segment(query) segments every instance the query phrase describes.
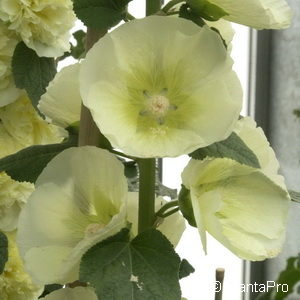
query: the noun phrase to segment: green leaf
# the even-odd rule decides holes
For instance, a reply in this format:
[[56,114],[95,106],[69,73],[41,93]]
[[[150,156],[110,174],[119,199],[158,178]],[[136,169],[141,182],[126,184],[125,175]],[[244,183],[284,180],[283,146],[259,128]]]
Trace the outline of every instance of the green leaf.
[[259,162],[255,154],[254,154],[237,134],[233,132],[227,139],[213,144],[204,148],[200,148],[189,154],[192,158],[201,160],[207,157],[222,158],[229,158],[235,160],[240,163],[248,165],[255,168],[260,168]]
[[229,14],[228,13],[220,7],[212,3],[207,0],[187,0],[187,2],[190,6],[192,10],[193,13],[207,20],[212,21],[216,21],[225,16]]
[[287,261],[287,265],[285,270],[281,272],[278,279],[274,285],[278,285],[274,288],[270,289],[265,293],[259,295],[256,299],[257,300],[281,300],[286,299],[289,295],[293,293],[294,289],[298,284],[300,281],[300,257],[298,256],[296,257],[290,257]]
[[80,268],[80,281],[85,282],[89,282],[95,289],[99,299],[112,300],[162,300],[180,300],[181,296],[178,273],[181,260],[175,252],[171,244],[159,231],[152,229],[143,232],[131,241],[129,241],[129,229],[123,229],[120,233],[100,243],[93,247],[83,256]]
[[37,178],[48,163],[58,154],[64,150],[71,147],[77,146],[78,135],[70,133],[69,138],[64,142],[59,144],[39,145],[32,146],[24,149],[14,154],[5,157],[0,160],[0,172],[4,171],[13,179],[19,181],[25,181],[35,183]]
[[190,193],[190,190],[188,189],[183,185],[181,185],[181,188],[178,199],[179,201],[179,207],[181,212],[184,217],[188,222],[191,226],[196,227],[198,227],[197,226],[194,215],[193,210]]
[[91,28],[98,29],[108,29],[112,27],[117,25],[126,15],[127,8],[127,4],[133,0],[74,0],[74,10],[78,18],[87,26]]
[[192,273],[194,273],[195,270],[191,264],[185,259],[184,258],[181,262],[179,272],[179,278],[181,279],[188,276]]
[[29,97],[32,101],[33,106],[36,108],[40,97],[44,94],[49,83],[54,77],[56,73],[56,68],[55,63],[53,58],[41,57],[38,56],[35,51],[29,48],[21,41],[16,47],[13,55],[12,62],[12,66],[13,74],[16,86],[21,89],[25,89]]
[[4,270],[6,262],[7,262],[8,258],[8,241],[6,235],[4,233],[0,232],[0,274],[2,274]]

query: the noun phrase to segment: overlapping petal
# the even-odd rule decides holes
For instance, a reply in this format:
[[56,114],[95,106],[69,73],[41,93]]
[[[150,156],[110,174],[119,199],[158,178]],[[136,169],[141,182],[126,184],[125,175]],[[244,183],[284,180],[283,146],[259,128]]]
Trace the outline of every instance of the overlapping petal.
[[15,238],[16,232],[12,232],[10,233],[6,233],[8,240],[8,251],[9,255],[8,260],[5,266],[4,272],[0,276],[0,290],[1,300],[36,300],[43,290],[43,287],[35,285],[29,275],[24,271],[24,267],[16,244]]
[[225,11],[227,14],[224,18],[230,21],[249,26],[258,29],[280,29],[288,27],[291,23],[292,13],[291,9],[285,0],[246,0],[237,2],[233,0],[187,0],[190,5],[196,10],[202,10],[203,4],[208,5],[213,4]]
[[84,103],[91,111],[95,122],[114,147],[121,149],[128,154],[140,157],[150,157],[177,156],[226,138],[231,132],[240,112],[242,95],[240,83],[231,68],[232,62],[218,34],[207,27],[200,28],[188,20],[154,16],[140,20],[136,20],[123,25],[101,39],[91,50],[82,64],[79,78],[82,98]]
[[36,189],[29,199],[21,214],[19,224],[18,243],[22,256],[25,260],[25,267],[36,282],[49,283],[66,283],[78,279],[78,269],[81,256],[92,246],[98,242],[116,233],[126,226],[126,210],[127,184],[122,163],[107,151],[94,147],[87,146],[79,148],[71,148],[61,153],[51,161],[38,178],[36,185]]
[[16,44],[17,46],[18,40],[14,32],[10,31],[4,23],[0,19],[0,107],[8,104],[14,102],[18,98],[20,94],[20,90],[16,88],[13,78],[12,74],[11,65],[12,58],[14,51]]
[[255,122],[247,118],[239,121],[236,131],[250,148],[257,156],[263,169],[254,168],[241,164],[233,160],[224,158],[207,158],[203,160],[191,160],[182,174],[183,183],[190,191],[191,199],[194,215],[204,248],[206,251],[206,232],[208,232],[229,249],[243,259],[258,260],[277,256],[281,250],[284,241],[287,215],[290,199],[282,178],[278,173],[278,163],[273,152],[262,131],[255,127]]
[[79,63],[66,67],[56,74],[55,78],[50,83],[45,94],[42,96],[38,107],[42,113],[52,120],[52,123],[62,127],[66,127],[75,122],[80,121],[81,99],[79,89],[79,82],[78,78],[79,68]]
[[69,30],[73,27],[75,20],[75,16],[72,7],[72,0],[38,0],[34,1],[18,0],[0,0],[0,19],[8,24],[10,30],[14,30],[20,37],[28,47],[36,51],[39,56],[54,57],[61,56],[64,52],[69,50],[70,46],[69,42],[70,36]]

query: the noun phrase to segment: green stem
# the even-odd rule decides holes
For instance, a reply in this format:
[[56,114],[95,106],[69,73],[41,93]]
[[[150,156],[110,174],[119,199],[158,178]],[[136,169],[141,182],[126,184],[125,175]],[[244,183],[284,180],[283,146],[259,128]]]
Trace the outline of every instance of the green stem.
[[168,2],[162,9],[162,11],[165,11],[163,12],[168,13],[169,10],[176,5],[182,2],[184,2],[184,0],[172,0]]
[[161,0],[146,0],[146,14],[147,16],[157,13],[161,8]]
[[153,157],[152,159],[142,159],[138,160],[139,172],[139,202],[138,225],[138,229],[139,233],[140,233],[152,227],[154,223],[155,219],[155,183],[156,165],[156,161]]
[[173,200],[175,201],[171,201],[167,203],[163,206],[156,212],[156,216],[163,217],[164,213],[171,208],[176,207],[174,206],[179,206],[179,201],[177,200]]
[[118,156],[119,156],[133,160],[137,161],[138,159],[138,158],[124,154],[124,153],[111,149],[109,151],[114,154]]
[[179,211],[179,207],[178,207],[176,208],[175,208],[169,211],[161,216],[163,218],[168,218],[166,217],[170,216],[175,213]]
[[[90,112],[88,108],[86,108],[82,103],[81,112],[80,124],[79,133],[79,139],[78,144],[79,146],[90,145],[98,146],[101,140],[102,135],[94,121]],[[94,30],[89,27],[87,31],[86,42],[86,52],[102,37],[106,34],[107,30]]]

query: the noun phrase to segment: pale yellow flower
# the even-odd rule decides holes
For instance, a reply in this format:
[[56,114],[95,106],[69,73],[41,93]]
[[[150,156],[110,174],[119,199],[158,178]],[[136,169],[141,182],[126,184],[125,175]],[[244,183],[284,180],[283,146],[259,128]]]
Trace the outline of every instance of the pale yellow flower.
[[43,94],[39,103],[38,107],[41,112],[51,120],[53,124],[63,127],[66,127],[80,120],[81,102],[81,98],[79,90],[79,82],[78,78],[79,68],[79,63],[66,67],[56,74],[55,78],[50,83],[45,94]]
[[[178,212],[162,220],[157,229],[162,232],[175,247],[177,246],[185,229],[185,222],[183,216]],[[127,214],[127,219],[132,225],[131,229],[134,236],[138,234],[138,192],[130,192],[128,197]],[[163,205],[168,202],[162,197],[157,197],[155,201],[155,210],[158,211]]]
[[64,52],[69,50],[70,29],[73,27],[75,20],[75,16],[72,9],[72,0],[0,0],[0,19],[8,24],[9,29],[16,31],[27,46],[36,51],[39,56],[55,57],[63,54]]
[[24,270],[23,264],[21,259],[19,253],[15,240],[15,231],[10,233],[6,233],[8,240],[8,249],[9,257],[7,262],[5,266],[4,272],[0,276],[0,292],[1,300],[37,300],[38,296],[42,293],[43,288],[34,284],[33,283],[30,277]]
[[[0,131],[4,132],[5,137],[0,137],[1,142],[0,157],[6,156],[23,148],[37,144],[48,144],[61,142],[66,133],[62,129],[48,123],[40,117],[31,104],[30,100],[23,94],[18,100],[10,104],[0,108],[0,118],[1,122],[0,127]],[[12,147],[16,147],[15,151]]]
[[232,70],[232,62],[219,35],[207,26],[201,28],[190,21],[180,18],[152,16],[147,18],[126,23],[105,36],[91,49],[82,63],[79,78],[81,94],[85,105],[89,108],[97,125],[114,147],[121,149],[128,154],[139,157],[152,157],[177,156],[226,138],[231,132],[238,118],[242,101],[242,91],[236,75]]
[[227,15],[223,17],[230,21],[241,24],[246,25],[258,29],[279,29],[288,27],[290,25],[292,16],[292,12],[290,8],[285,0],[243,0],[238,2],[234,0],[186,0],[194,10],[199,10],[200,14],[203,9],[203,4],[208,6],[211,4],[216,6],[222,9]]
[[31,195],[21,213],[18,226],[18,243],[22,257],[25,261],[26,270],[31,274],[35,282],[44,284],[51,283],[67,283],[78,279],[78,272],[81,256],[92,246],[118,232],[127,225],[126,216],[127,184],[122,163],[110,153],[99,148],[86,146],[68,149],[59,154],[48,164],[39,177],[36,183],[36,189]]
[[260,260],[277,256],[280,252],[284,241],[288,210],[290,199],[282,177],[278,175],[278,162],[261,129],[257,129],[254,122],[247,118],[239,121],[236,131],[248,146],[257,156],[262,168],[253,168],[230,159],[224,158],[207,158],[203,160],[196,160],[192,159],[182,173],[183,184],[189,191],[195,219],[201,238],[204,249],[206,252],[206,232],[208,232],[226,247],[243,259]]
[[75,288],[64,288],[53,292],[45,297],[44,297],[40,299],[49,300],[98,300],[98,298],[92,288],[86,287],[77,287]]
[[17,224],[19,215],[22,208],[26,202],[27,199],[34,189],[34,185],[30,183],[24,182],[19,182],[12,180],[5,172],[0,172],[0,230],[5,231],[11,231],[16,229]]
[[11,62],[15,47],[17,45],[18,41],[16,37],[12,31],[8,30],[7,26],[0,20],[0,107],[8,104],[16,100],[20,94],[20,90],[16,88],[13,78],[12,73],[11,66]]

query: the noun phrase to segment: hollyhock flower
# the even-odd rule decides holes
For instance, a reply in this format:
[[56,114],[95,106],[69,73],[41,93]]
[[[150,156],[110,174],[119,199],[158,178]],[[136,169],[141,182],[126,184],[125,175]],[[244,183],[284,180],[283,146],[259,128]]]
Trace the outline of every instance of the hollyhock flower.
[[82,63],[79,78],[81,94],[85,105],[90,109],[94,119],[103,134],[107,137],[114,147],[121,149],[128,154],[139,157],[175,157],[226,138],[231,132],[240,112],[242,100],[241,87],[236,75],[232,70],[232,62],[218,34],[206,26],[202,28],[185,19],[153,16],[147,18],[126,23],[105,36],[91,49]]
[[21,210],[30,194],[34,191],[34,185],[30,183],[24,182],[18,182],[12,179],[4,172],[0,172],[0,230],[5,231],[11,231],[16,229],[19,215]]
[[60,56],[66,51],[68,51],[70,46],[69,41],[70,35],[69,31],[73,27],[75,20],[75,16],[72,7],[72,1],[70,0],[15,0],[0,0],[0,19],[8,24],[9,29],[14,30],[21,38],[28,47],[36,51],[39,56],[54,57]]
[[248,118],[239,121],[236,131],[251,150],[256,154],[261,165],[261,169],[249,167],[227,158],[207,158],[203,160],[191,160],[182,173],[183,185],[190,190],[190,198],[194,216],[202,241],[203,246],[206,252],[206,232],[208,232],[226,247],[241,258],[255,261],[277,256],[281,250],[284,241],[287,215],[290,199],[282,178],[278,173],[278,162],[261,129],[255,127],[255,123]]
[[[35,110],[27,96],[21,95],[15,102],[0,108],[0,118],[1,122],[0,127],[0,132],[4,132],[0,136],[1,143],[0,156],[1,157],[11,154],[23,148],[37,144],[48,144],[61,142],[66,133],[62,129],[48,123],[41,118]],[[13,151],[14,146],[15,150]]]
[[11,66],[11,62],[15,47],[18,42],[18,40],[12,31],[8,30],[7,26],[0,19],[0,107],[8,104],[16,100],[20,94],[20,90],[16,88],[13,78],[12,73]]
[[79,63],[66,67],[56,74],[55,78],[50,83],[45,94],[43,94],[39,103],[38,107],[40,111],[50,119],[52,123],[62,127],[66,127],[80,120],[81,100],[79,89],[79,79],[78,81]]
[[86,287],[78,287],[74,288],[65,288],[57,290],[53,292],[45,297],[41,298],[41,300],[84,300],[98,300],[98,298],[92,288]]
[[127,184],[122,163],[107,151],[94,147],[87,146],[78,148],[70,148],[57,155],[47,166],[40,175],[36,183],[36,189],[31,195],[21,213],[18,226],[18,245],[27,270],[32,276],[35,282],[44,284],[57,283],[64,284],[78,279],[78,270],[81,257],[90,247],[116,233],[126,226],[126,212]]
[[21,259],[19,253],[16,243],[15,238],[16,232],[12,232],[10,233],[5,233],[8,239],[8,251],[9,255],[8,260],[5,265],[4,272],[0,276],[0,290],[1,300],[36,300],[43,290],[43,287],[35,285],[32,281],[29,275],[24,271],[24,267]]
[[292,11],[285,0],[244,0],[237,5],[237,2],[233,0],[186,0],[194,10],[200,13],[206,12],[210,14],[216,9],[221,10],[224,15],[223,17],[228,20],[233,22],[245,25],[258,29],[280,29],[288,27],[290,25],[292,16]]
[[[180,213],[176,213],[164,219],[162,222],[157,228],[160,231],[165,235],[174,246],[177,246],[185,229],[185,223],[184,219]],[[130,192],[128,198],[127,220],[132,224],[131,231],[133,235],[138,235],[138,192]],[[161,196],[156,198],[155,203],[155,208],[157,212],[163,205],[168,202]]]

